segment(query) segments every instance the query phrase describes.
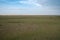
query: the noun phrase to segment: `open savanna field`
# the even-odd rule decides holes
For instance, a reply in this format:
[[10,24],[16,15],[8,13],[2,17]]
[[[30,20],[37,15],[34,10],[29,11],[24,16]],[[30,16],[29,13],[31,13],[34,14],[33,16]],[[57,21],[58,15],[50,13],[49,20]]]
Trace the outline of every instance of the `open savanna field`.
[[60,16],[42,16],[34,15],[36,16],[30,15],[32,16],[28,15],[27,17],[27,15],[23,16],[25,15],[21,16],[23,15],[18,16],[20,15],[16,16],[10,15],[12,16],[4,15],[0,15],[0,40],[60,40]]

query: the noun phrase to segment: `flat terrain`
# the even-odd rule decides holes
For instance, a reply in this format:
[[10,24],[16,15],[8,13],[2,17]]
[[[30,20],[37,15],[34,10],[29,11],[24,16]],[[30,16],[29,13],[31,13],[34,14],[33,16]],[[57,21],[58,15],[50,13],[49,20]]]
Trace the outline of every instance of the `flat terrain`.
[[60,16],[36,16],[38,15],[34,16],[33,15],[31,16],[20,16],[22,15],[18,16],[1,16],[0,14],[0,40],[60,40]]

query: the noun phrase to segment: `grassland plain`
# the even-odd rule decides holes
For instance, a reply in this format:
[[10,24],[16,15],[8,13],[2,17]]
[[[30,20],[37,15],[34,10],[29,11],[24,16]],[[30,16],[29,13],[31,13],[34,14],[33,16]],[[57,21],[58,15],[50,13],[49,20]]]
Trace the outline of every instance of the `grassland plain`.
[[60,16],[36,16],[38,15],[32,16],[34,15],[30,16],[29,15],[27,16],[20,16],[22,15],[18,16],[14,15],[16,16],[11,15],[13,16],[9,16],[5,15],[7,16],[1,16],[0,14],[0,40],[60,40]]

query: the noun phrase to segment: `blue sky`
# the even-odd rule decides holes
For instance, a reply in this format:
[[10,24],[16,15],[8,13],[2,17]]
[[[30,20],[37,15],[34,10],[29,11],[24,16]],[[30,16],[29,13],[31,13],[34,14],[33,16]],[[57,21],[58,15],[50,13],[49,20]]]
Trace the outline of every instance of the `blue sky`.
[[60,0],[0,0],[0,15],[60,15]]

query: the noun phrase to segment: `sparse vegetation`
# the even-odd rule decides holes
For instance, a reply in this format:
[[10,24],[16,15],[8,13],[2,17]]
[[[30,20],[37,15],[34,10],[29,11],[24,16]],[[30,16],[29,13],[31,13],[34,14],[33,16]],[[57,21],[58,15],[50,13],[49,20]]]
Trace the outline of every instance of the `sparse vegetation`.
[[60,40],[60,16],[0,16],[0,40]]

